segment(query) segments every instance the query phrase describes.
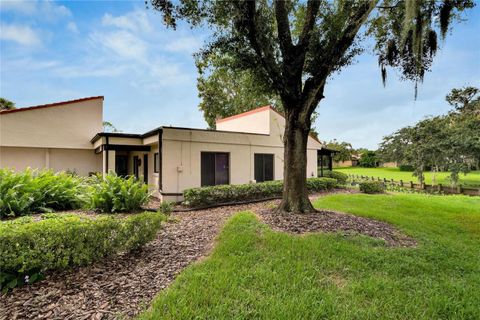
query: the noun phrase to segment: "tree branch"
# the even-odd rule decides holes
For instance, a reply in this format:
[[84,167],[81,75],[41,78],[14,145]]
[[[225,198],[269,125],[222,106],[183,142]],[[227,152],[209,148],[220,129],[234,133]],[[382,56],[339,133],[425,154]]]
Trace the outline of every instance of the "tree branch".
[[303,49],[308,47],[311,37],[311,32],[313,29],[318,12],[319,11],[320,1],[316,0],[309,0],[307,4],[306,16],[301,35],[300,34],[299,39],[297,47],[300,51],[306,51]]
[[349,15],[346,26],[337,38],[335,37],[330,40],[325,47],[324,54],[318,56],[315,62],[315,65],[319,66],[317,72],[310,78],[306,80],[302,96],[303,103],[309,106],[313,103],[317,104],[319,101],[319,93],[324,91],[320,89],[325,83],[326,79],[345,54],[348,49],[352,44],[359,30],[370,14],[375,8],[379,0],[361,1],[361,5]]
[[275,15],[277,23],[277,28],[280,46],[283,56],[285,60],[290,60],[292,53],[292,47],[293,47],[290,28],[289,24],[288,13],[285,7],[285,0],[275,0],[274,3],[275,11]]
[[274,56],[274,50],[267,39],[265,39],[259,31],[257,27],[256,1],[243,1],[238,3],[241,11],[244,10],[245,18],[243,22],[247,30],[247,35],[248,39],[260,61],[271,79],[273,87],[279,92],[285,92],[286,87],[284,83],[284,79],[280,71]]

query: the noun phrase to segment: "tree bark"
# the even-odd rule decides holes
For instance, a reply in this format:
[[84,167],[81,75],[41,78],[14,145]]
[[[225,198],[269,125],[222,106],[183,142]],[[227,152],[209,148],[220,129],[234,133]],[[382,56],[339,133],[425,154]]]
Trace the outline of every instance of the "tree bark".
[[286,123],[284,135],[284,181],[282,202],[276,210],[281,213],[287,212],[296,213],[307,213],[316,211],[308,198],[308,192],[306,184],[307,174],[307,145],[310,128],[310,121],[306,122],[300,120],[300,113],[296,110],[286,109]]

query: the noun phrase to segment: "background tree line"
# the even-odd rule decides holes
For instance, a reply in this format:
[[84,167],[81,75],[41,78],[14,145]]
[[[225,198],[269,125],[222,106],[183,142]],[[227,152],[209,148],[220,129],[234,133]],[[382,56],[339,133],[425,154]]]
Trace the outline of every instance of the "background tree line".
[[386,162],[393,161],[399,164],[412,166],[414,174],[423,185],[424,181],[424,172],[429,171],[435,172],[442,171],[451,171],[450,179],[453,185],[457,185],[460,173],[467,174],[470,170],[479,168],[480,160],[480,90],[475,87],[467,87],[459,89],[454,89],[446,96],[446,100],[453,108],[448,114],[427,118],[413,125],[402,128],[390,135],[384,137],[377,154],[381,160]]

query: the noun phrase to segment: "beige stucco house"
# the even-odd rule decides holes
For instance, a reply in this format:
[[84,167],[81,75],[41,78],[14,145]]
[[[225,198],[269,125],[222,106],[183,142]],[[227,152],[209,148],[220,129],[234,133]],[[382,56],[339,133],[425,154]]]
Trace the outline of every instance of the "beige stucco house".
[[[167,126],[159,127],[143,134],[115,133],[103,132],[103,97],[92,97],[82,99],[0,112],[0,167],[7,167],[22,170],[28,167],[37,168],[50,168],[57,171],[64,170],[74,171],[82,175],[98,172],[114,171],[120,175],[134,175],[148,183],[159,197],[170,200],[181,200],[182,191],[187,188],[220,184],[240,184],[283,179],[283,137],[285,118],[271,107],[267,106],[217,121],[217,130],[210,130]],[[317,139],[310,137],[307,148],[307,177],[317,176],[317,167],[318,155],[325,151]]]

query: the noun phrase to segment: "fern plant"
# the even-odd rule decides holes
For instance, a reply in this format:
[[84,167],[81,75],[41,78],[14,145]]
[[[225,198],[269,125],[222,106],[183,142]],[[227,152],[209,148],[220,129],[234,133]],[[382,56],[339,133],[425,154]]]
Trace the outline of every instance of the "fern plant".
[[119,177],[114,173],[110,173],[104,177],[100,176],[95,176],[91,178],[92,180],[89,189],[89,208],[101,212],[110,213],[139,210],[148,200],[150,195],[148,191],[148,186],[141,181],[132,176],[127,178]]

